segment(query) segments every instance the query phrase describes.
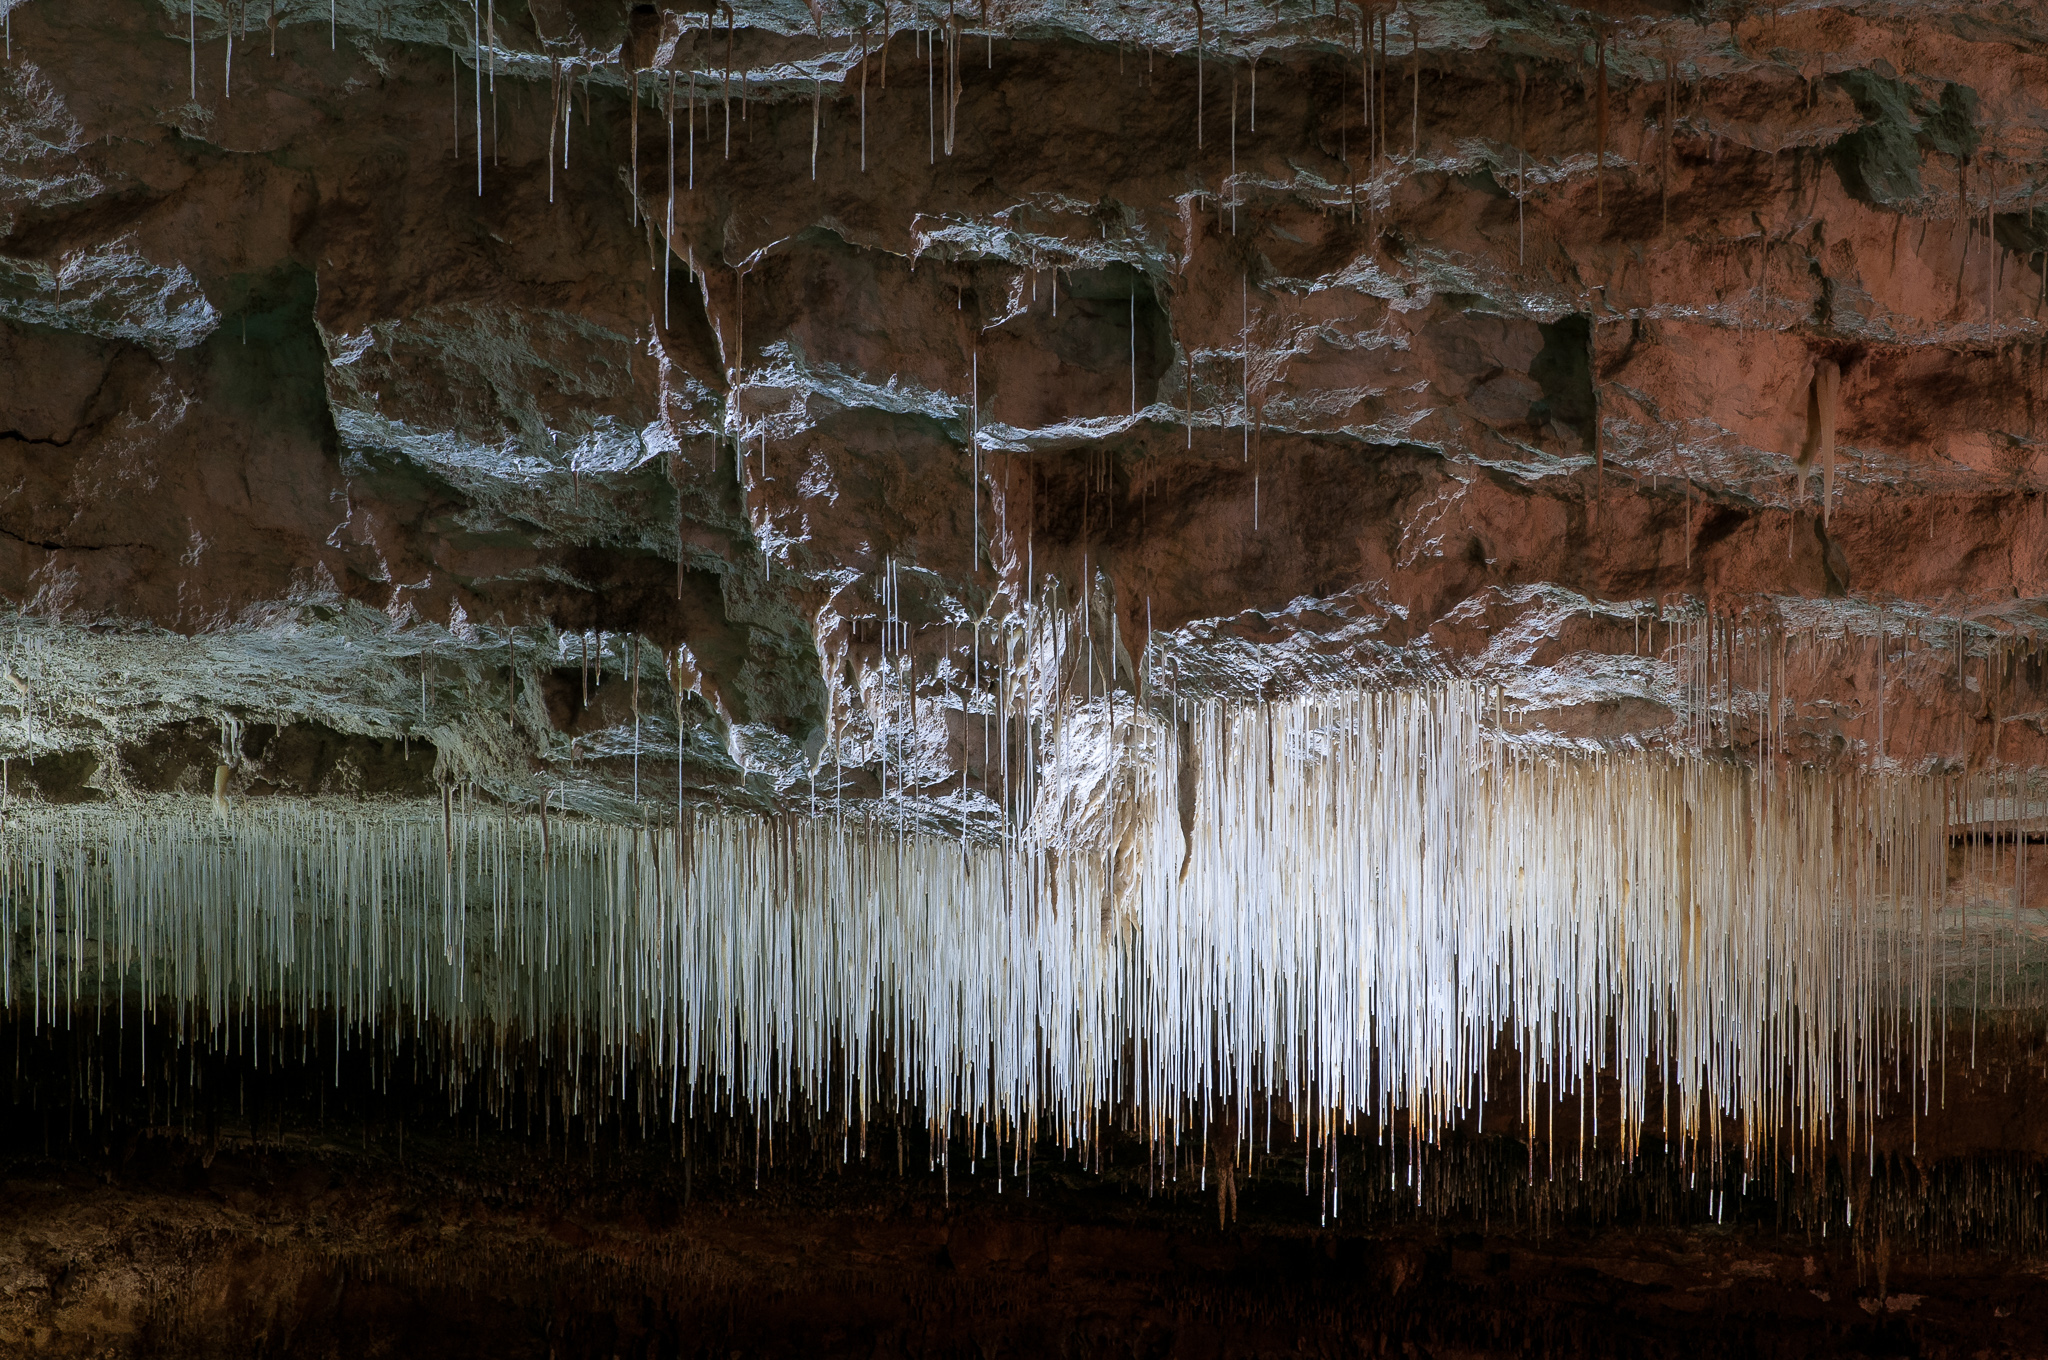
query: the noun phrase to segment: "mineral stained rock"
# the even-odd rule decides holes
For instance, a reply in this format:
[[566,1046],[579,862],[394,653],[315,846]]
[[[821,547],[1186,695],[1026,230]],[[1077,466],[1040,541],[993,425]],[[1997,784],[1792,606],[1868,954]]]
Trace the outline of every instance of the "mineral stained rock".
[[[2033,4],[1334,4],[633,5],[603,0],[0,0],[0,739],[6,799],[79,806],[173,797],[444,800],[619,818],[892,797],[924,826],[986,833],[998,774],[976,722],[1002,683],[990,630],[1052,597],[1116,642],[1093,684],[1238,699],[1456,678],[1489,687],[1502,722],[1532,748],[1650,748],[1938,776],[2048,764],[2042,309],[2048,294],[2048,18]],[[1123,1166],[1040,1168],[1029,1209],[977,1177],[928,1175],[925,1134],[803,1124],[758,1172],[752,1124],[609,1127],[494,1127],[368,1068],[320,1089],[318,1051],[191,1071],[177,1115],[152,1105],[135,1036],[88,1054],[18,1016],[0,1268],[0,1347],[25,1354],[633,1354],[1001,1349],[1254,1353],[1409,1344],[1422,1353],[1634,1352],[1683,1344],[1735,1353],[2038,1353],[2038,1052],[2007,1031],[1980,1056],[1964,994],[1937,1064],[1954,1120],[1890,1123],[1860,1152],[1882,1204],[1864,1225],[1805,1213],[1790,1179],[1758,1210],[1693,1199],[1685,1167],[1595,1163],[1595,1188],[1516,1202],[1483,1143],[1429,1216],[1321,1233],[1301,1153],[1245,1171],[1249,1226],[1217,1236],[1208,1154],[1122,1148]],[[2013,929],[2048,904],[2037,830],[1957,837],[1950,881],[2012,882]],[[1420,1174],[1358,1153],[1361,1181]]]

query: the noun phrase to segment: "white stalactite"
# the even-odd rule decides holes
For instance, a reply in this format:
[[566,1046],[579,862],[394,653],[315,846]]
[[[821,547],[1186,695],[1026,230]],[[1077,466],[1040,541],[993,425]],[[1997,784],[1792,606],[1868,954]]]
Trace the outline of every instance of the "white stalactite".
[[[1605,1067],[1615,1075],[1627,1147],[1654,1123],[1681,1140],[1707,1140],[1732,1116],[1752,1149],[1868,1127],[1882,1059],[1913,1043],[1923,1071],[1950,955],[1939,928],[1951,826],[2003,798],[1943,778],[1746,766],[1685,755],[1536,753],[1500,732],[1493,696],[1457,685],[1255,704],[1177,703],[1163,716],[1109,693],[1023,708],[1027,753],[1015,820],[984,844],[900,830],[917,733],[907,721],[876,731],[886,796],[864,813],[771,819],[683,812],[672,829],[517,815],[454,797],[432,811],[249,800],[220,815],[198,802],[11,811],[0,869],[5,1001],[56,1024],[70,1007],[120,994],[193,1037],[229,1033],[258,1007],[323,1016],[360,1042],[434,1026],[485,1068],[515,1043],[614,1086],[628,1068],[685,1101],[709,1093],[772,1116],[800,1098],[845,1107],[901,1098],[935,1120],[1038,1130],[1079,1146],[1114,1112],[1167,1139],[1227,1101],[1249,1137],[1253,1093],[1270,1093],[1327,1133],[1404,1113],[1427,1141],[1479,1107],[1497,1043],[1523,1054],[1525,1113]],[[1025,695],[1071,669],[1078,619],[1004,645],[1004,687]],[[886,646],[904,652],[897,566],[882,579]],[[915,678],[906,667],[876,701],[906,705]]]

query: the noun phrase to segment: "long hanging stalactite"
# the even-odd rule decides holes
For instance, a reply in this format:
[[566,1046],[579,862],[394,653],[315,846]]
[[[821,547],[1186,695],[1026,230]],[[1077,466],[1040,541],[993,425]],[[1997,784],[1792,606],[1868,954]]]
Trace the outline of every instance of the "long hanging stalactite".
[[[772,819],[684,812],[672,824],[631,826],[485,810],[448,789],[439,814],[287,802],[55,811],[19,806],[8,819],[0,901],[6,1003],[59,1026],[81,1006],[171,1020],[192,1039],[233,1035],[253,1015],[317,1016],[369,1046],[425,1030],[451,1037],[488,1085],[494,1055],[532,1047],[595,1093],[650,1079],[677,1111],[704,1099],[769,1118],[802,1104],[865,1113],[876,1100],[918,1108],[933,1126],[1026,1130],[1083,1148],[1113,1119],[1170,1143],[1228,1110],[1249,1139],[1255,1096],[1282,1103],[1314,1138],[1402,1121],[1424,1143],[1440,1138],[1489,1098],[1486,1058],[1504,1040],[1523,1057],[1525,1116],[1536,1118],[1538,1082],[1566,1092],[1612,1071],[1626,1149],[1654,1125],[1666,1140],[1720,1154],[1724,1118],[1736,1121],[1744,1154],[1798,1153],[1870,1127],[1888,1062],[1924,1071],[1951,983],[1983,948],[1949,929],[1946,863],[1952,835],[2013,783],[1764,766],[1652,753],[1562,756],[1516,745],[1498,725],[1492,694],[1455,684],[1247,705],[1189,701],[1149,712],[1108,692],[1068,712],[1034,806],[1008,831],[976,841],[906,831],[877,809]],[[1110,770],[1099,805],[1075,806],[1063,762]]]

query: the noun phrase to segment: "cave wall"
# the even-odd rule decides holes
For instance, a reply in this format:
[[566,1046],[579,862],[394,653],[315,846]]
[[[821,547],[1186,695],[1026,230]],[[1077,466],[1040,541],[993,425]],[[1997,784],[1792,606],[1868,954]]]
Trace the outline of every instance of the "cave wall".
[[[2036,470],[2044,229],[2035,213],[2042,73],[2025,9],[1967,5],[1937,12],[1699,8],[1396,13],[1365,59],[1354,9],[1189,14],[1012,6],[963,17],[947,71],[904,20],[765,11],[722,32],[694,10],[644,16],[633,47],[623,5],[492,6],[479,35],[460,6],[340,6],[334,44],[312,9],[184,10],[108,2],[13,7],[7,156],[0,588],[15,605],[18,755],[89,759],[102,794],[151,788],[149,745],[216,712],[461,751],[454,773],[530,806],[551,783],[599,805],[624,779],[578,677],[594,637],[603,674],[630,679],[635,647],[691,650],[695,687],[645,663],[646,754],[681,752],[689,796],[764,805],[884,716],[869,710],[888,581],[925,709],[918,778],[942,783],[967,756],[937,715],[973,689],[974,625],[1091,588],[1138,658],[1205,692],[1268,696],[1345,678],[1483,677],[1544,734],[1658,742],[1684,701],[1666,660],[1670,623],[1705,606],[1790,640],[1804,754],[1950,766],[2038,760],[2031,603],[2043,593]],[[1817,373],[1839,371],[1834,458],[1823,457]],[[648,65],[633,118],[621,55]],[[684,108],[669,158],[668,75]]]
[[[246,5],[0,0],[0,656],[5,798],[127,806],[154,798],[275,797],[438,803],[452,783],[505,806],[624,816],[677,801],[758,810],[991,784],[991,760],[967,715],[992,688],[990,629],[1050,600],[1117,629],[1109,684],[1231,699],[1463,677],[1496,687],[1518,741],[1655,748],[1944,774],[2038,769],[2048,733],[2037,629],[2048,558],[2041,488],[2047,35],[2033,6],[1976,2],[1913,8],[1686,3],[1376,7],[1369,58],[1359,8],[994,4],[941,13],[762,5],[731,10],[556,0]],[[1901,1106],[1879,1132],[1891,1207],[1825,1235],[1852,1190],[1789,1179],[1719,1209],[1671,1166],[1613,1172],[1541,1224],[1450,1188],[1425,1220],[1361,1194],[1353,1218],[1319,1223],[1301,1143],[1246,1179],[1242,1222],[1217,1228],[1210,1171],[1189,1153],[1169,1191],[1135,1139],[1095,1172],[1041,1176],[1039,1196],[834,1156],[832,1128],[794,1126],[782,1166],[755,1177],[746,1127],[687,1124],[695,1155],[610,1114],[535,1129],[427,1088],[392,1102],[374,1074],[257,1097],[228,1068],[159,1111],[142,1084],[109,1106],[32,1027],[7,1113],[0,1337],[27,1354],[571,1354],[1002,1349],[1427,1352],[2038,1353],[2038,1054],[1978,1052],[1959,996],[1935,1119]],[[1787,732],[1709,718],[1689,665],[1706,619],[1792,695]],[[2023,836],[2014,928],[2048,934],[2048,850]],[[2014,864],[1956,845],[1948,881],[1998,901]],[[1569,1142],[1524,1131],[1479,1149],[1501,1167]]]

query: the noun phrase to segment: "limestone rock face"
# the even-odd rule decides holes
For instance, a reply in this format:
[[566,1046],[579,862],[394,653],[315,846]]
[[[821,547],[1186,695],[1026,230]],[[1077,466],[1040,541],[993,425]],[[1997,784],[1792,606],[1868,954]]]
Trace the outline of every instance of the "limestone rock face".
[[[1244,700],[1469,679],[1522,749],[1663,749],[1775,767],[2026,778],[2046,764],[2048,208],[2048,8],[2019,2],[1809,7],[1730,0],[1204,6],[1008,0],[925,8],[672,0],[0,0],[0,839],[16,802],[161,806],[150,799],[330,799],[475,808],[641,822],[677,809],[892,805],[904,825],[986,835],[1009,805],[1016,646],[1026,620],[1062,617],[1090,640],[1057,684],[1172,719],[1172,696]],[[1433,1353],[1754,1352],[2040,1354],[2040,1050],[2016,949],[2048,938],[2040,804],[1962,793],[1943,882],[2002,924],[1939,923],[1990,958],[1980,1067],[1976,975],[1924,1005],[1925,1045],[1854,1155],[1772,1146],[1809,1180],[1727,1177],[1617,1139],[1621,1107],[1595,1083],[1573,1183],[1563,1113],[1539,1134],[1503,1093],[1470,1144],[1405,1163],[1392,1135],[1331,1159],[1304,1140],[1238,1165],[1236,1125],[999,1170],[951,1131],[809,1111],[573,1117],[586,1172],[562,1163],[572,1102],[531,1052],[485,1097],[406,1077],[450,1058],[415,1036],[332,1051],[206,1053],[134,1082],[168,1047],[12,1015],[14,1094],[0,1113],[0,1351],[28,1354],[630,1354],[962,1350],[1038,1318],[1028,1349],[1257,1352],[1401,1345]],[[1113,762],[1049,762],[1039,794],[1124,850]],[[1341,1184],[1373,1229],[1310,1230]]]
[[[1531,738],[1664,743],[1711,696],[1775,685],[1783,731],[1730,712],[1707,744],[1927,768],[2040,760],[2034,605],[2048,590],[2039,476],[2044,218],[2034,211],[2044,126],[2039,18],[2018,5],[1899,12],[1606,6],[1601,13],[1287,9],[1222,12],[1004,5],[945,16],[587,3],[426,4],[144,5],[13,5],[0,163],[1,575],[22,702],[0,713],[0,735],[45,797],[114,796],[177,785],[172,734],[220,714],[440,753],[439,769],[531,807],[552,786],[576,806],[616,807],[635,743],[667,795],[761,807],[806,791],[830,749],[845,792],[871,791],[883,638],[927,726],[997,684],[975,643],[1054,591],[1112,618],[1135,685],[1244,696],[1462,674],[1487,680]],[[966,747],[934,728],[905,790],[957,780]]]

